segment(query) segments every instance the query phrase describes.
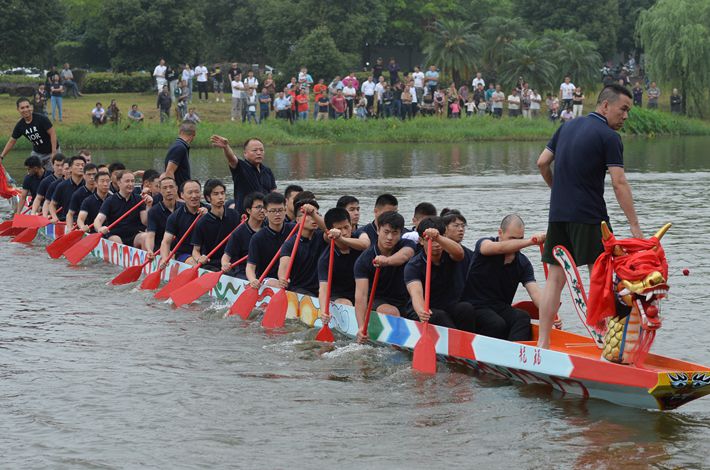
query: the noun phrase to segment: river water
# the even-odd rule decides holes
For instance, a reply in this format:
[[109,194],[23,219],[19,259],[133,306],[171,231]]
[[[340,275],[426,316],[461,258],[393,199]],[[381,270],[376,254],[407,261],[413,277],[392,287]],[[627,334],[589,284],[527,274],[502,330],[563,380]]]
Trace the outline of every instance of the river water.
[[[48,261],[38,240],[32,248],[0,241],[0,292],[0,467],[5,468],[343,468],[568,468],[710,468],[710,397],[672,412],[633,410],[598,401],[564,397],[535,386],[522,386],[442,365],[431,379],[412,374],[408,356],[388,349],[353,345],[342,339],[332,347],[312,342],[313,332],[294,324],[283,335],[266,334],[257,324],[228,319],[208,301],[177,311],[128,286],[116,288],[104,285],[119,270],[94,260],[70,269],[64,261]],[[360,197],[364,222],[370,221],[373,199],[384,190],[396,194],[406,220],[420,200],[462,209],[470,222],[465,242],[470,246],[481,236],[494,235],[499,221],[509,212],[520,212],[530,231],[544,230],[549,193],[534,165],[543,143],[482,143],[455,145],[371,145],[267,148],[266,162],[274,171],[281,188],[294,181],[315,192],[325,209],[340,196],[347,193]],[[662,311],[665,319],[653,352],[710,365],[710,344],[703,339],[710,326],[708,317],[710,265],[706,236],[710,228],[707,205],[710,170],[707,138],[626,140],[626,165],[644,231],[649,235],[668,220],[675,224],[663,241],[671,268],[671,294]],[[94,152],[98,162],[125,161],[132,169],[160,166],[163,151]],[[193,150],[193,173],[199,178],[229,176],[220,151]],[[629,234],[609,187],[606,194],[616,233]],[[568,299],[563,297],[562,315],[567,329],[582,332]],[[6,161],[14,176],[21,175],[22,154],[14,153]],[[540,280],[543,274],[534,250],[528,250]]]

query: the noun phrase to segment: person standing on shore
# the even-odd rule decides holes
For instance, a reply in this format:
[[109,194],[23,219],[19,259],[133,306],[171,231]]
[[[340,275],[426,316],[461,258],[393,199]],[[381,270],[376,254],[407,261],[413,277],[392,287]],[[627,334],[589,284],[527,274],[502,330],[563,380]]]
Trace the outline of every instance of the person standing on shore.
[[156,85],[158,93],[162,92],[163,86],[167,84],[166,75],[165,77],[167,67],[166,66],[165,60],[161,58],[158,65],[154,69],[153,75],[156,81]]
[[11,136],[0,154],[0,163],[16,144],[18,138],[24,135],[32,144],[33,147],[30,156],[35,156],[39,157],[45,170],[49,172],[53,171],[51,160],[54,155],[61,151],[59,147],[59,143],[56,132],[51,122],[47,117],[40,114],[33,113],[30,101],[26,98],[19,98],[16,103],[17,109],[20,114],[21,118],[16,124]]
[[178,188],[180,188],[184,182],[191,179],[190,158],[189,160],[190,145],[196,135],[196,125],[191,122],[184,122],[180,125],[179,132],[179,136],[169,149],[165,158],[165,169],[164,176],[173,178]]
[[538,347],[549,348],[552,324],[560,302],[560,295],[565,283],[564,269],[558,265],[553,255],[553,248],[559,244],[567,248],[578,265],[587,264],[590,270],[597,257],[603,252],[600,228],[601,221],[609,222],[604,196],[604,182],[607,170],[610,174],[616,198],[629,223],[632,236],[639,238],[643,237],[635,209],[631,189],[626,179],[623,164],[623,145],[618,131],[623,125],[632,106],[632,94],[626,87],[614,84],[604,88],[598,97],[596,111],[566,123],[557,130],[537,161],[542,176],[551,189],[549,220],[542,261],[549,265],[549,275],[542,296]]
[[207,86],[208,82],[208,70],[201,62],[194,70],[196,78],[198,91],[198,99],[201,100],[203,99],[203,92],[204,94],[204,100],[208,102],[208,90]]

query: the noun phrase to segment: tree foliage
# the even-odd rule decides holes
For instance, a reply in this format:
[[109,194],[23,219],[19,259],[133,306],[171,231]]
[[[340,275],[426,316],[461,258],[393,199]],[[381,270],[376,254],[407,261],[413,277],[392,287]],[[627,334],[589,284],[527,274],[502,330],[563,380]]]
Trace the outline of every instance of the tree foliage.
[[677,83],[683,96],[683,102],[689,115],[701,117],[707,115],[708,91],[710,84],[710,13],[710,3],[687,0],[660,0],[652,8],[642,13],[637,27],[641,43],[646,53],[646,67],[656,81],[660,81]]
[[342,75],[347,71],[356,68],[357,56],[353,54],[339,51],[328,27],[320,26],[313,30],[295,44],[285,64],[287,70],[297,71],[303,66],[307,67],[310,71],[318,73],[313,79],[324,78],[330,78],[336,75]]
[[28,66],[43,62],[50,59],[54,44],[59,36],[64,15],[64,8],[59,0],[37,0],[30,2],[19,0],[4,0],[2,4],[2,14],[0,14],[0,64]]
[[579,32],[570,30],[546,30],[543,35],[542,41],[544,49],[549,53],[549,58],[557,67],[558,77],[568,75],[574,78],[574,83],[580,86],[588,86],[596,82],[598,78],[598,68],[602,60],[600,55],[596,50],[595,44]]
[[516,39],[506,45],[506,59],[501,65],[499,71],[499,80],[507,86],[514,86],[521,77],[526,81],[530,83],[533,88],[540,89],[549,89],[557,79],[557,66],[551,61],[549,51],[541,39]]
[[469,77],[477,68],[478,59],[481,55],[483,43],[481,37],[474,32],[474,25],[460,20],[450,19],[436,20],[433,26],[433,31],[426,41],[423,50],[429,64],[436,64],[445,74],[449,74],[457,84],[461,84],[461,76]]

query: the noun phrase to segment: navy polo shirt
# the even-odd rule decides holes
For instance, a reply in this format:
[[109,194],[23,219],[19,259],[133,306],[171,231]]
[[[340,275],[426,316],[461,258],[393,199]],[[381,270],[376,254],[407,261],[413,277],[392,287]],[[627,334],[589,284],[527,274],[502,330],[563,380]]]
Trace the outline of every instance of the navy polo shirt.
[[[146,231],[155,233],[154,249],[159,248],[163,238],[166,228],[167,220],[174,211],[172,211],[164,205],[162,201],[161,201],[156,204],[154,203],[147,215],[147,226]],[[183,203],[181,202],[177,202],[176,211]]]
[[[255,269],[257,277],[261,276],[286,239],[295,224],[291,223],[284,223],[280,231],[277,232],[273,230],[265,223],[261,230],[252,236],[249,246],[248,263],[255,265]],[[277,278],[278,266],[277,262],[266,277]]]
[[45,179],[44,175],[40,176],[27,174],[24,178],[22,186],[22,189],[27,190],[34,199],[38,193],[38,189],[41,182]]
[[76,216],[80,210],[82,201],[94,193],[84,185],[75,191],[72,197],[69,205],[68,210],[73,212],[75,216],[73,220],[76,220]]
[[608,167],[614,166],[623,167],[623,145],[620,135],[608,126],[606,118],[594,112],[588,115],[567,122],[557,130],[547,145],[547,149],[555,155],[549,214],[549,222],[572,222],[590,224],[598,224],[602,221],[609,221],[604,196],[604,182]]
[[374,220],[368,224],[358,229],[355,233],[357,239],[363,233],[367,234],[372,244],[376,244],[378,240],[377,228],[376,228]]
[[[324,241],[322,231],[318,229],[311,234],[311,238],[301,237],[297,252],[294,259],[290,279],[289,287],[294,289],[299,288],[314,293],[318,293],[318,273],[317,269],[318,261],[325,248],[329,248],[329,244]],[[296,237],[293,237],[284,243],[281,249],[281,257],[290,256],[296,241]]]
[[253,192],[259,192],[267,194],[276,188],[276,182],[273,174],[270,168],[262,164],[258,168],[244,159],[237,159],[237,164],[236,168],[230,168],[231,173],[234,186],[235,208],[238,212],[242,213],[242,206],[245,196]]
[[[209,212],[200,219],[193,230],[191,242],[192,246],[200,246],[200,251],[201,255],[207,255],[224,239],[237,227],[240,222],[240,218],[238,213],[231,209],[224,209],[224,215],[220,218]],[[224,246],[223,246],[213,254],[208,265],[215,267],[221,267],[221,258],[224,252]]]
[[101,199],[98,193],[94,192],[92,195],[84,199],[81,204],[80,208],[80,212],[86,212],[85,224],[89,225],[93,224],[94,220],[98,214],[103,204],[104,200],[105,199]]
[[59,185],[60,184],[66,180],[63,178],[57,178],[54,182],[50,183],[49,187],[47,189],[45,194],[45,198],[50,201],[53,199],[54,193]]
[[[431,289],[430,308],[448,310],[459,301],[464,288],[465,281],[468,270],[466,259],[458,262],[451,259],[448,253],[444,251],[441,255],[439,264],[432,263],[431,278]],[[425,287],[427,257],[425,251],[421,251],[409,260],[404,269],[404,278],[405,284],[418,281]],[[410,298],[409,307],[412,307]]]
[[[248,223],[245,223],[236,230],[231,236],[225,247],[225,253],[230,256],[231,262],[235,262],[243,257],[248,255],[250,243],[253,235],[257,233]],[[246,279],[245,271],[247,262],[243,262],[233,269],[233,275],[241,279]]]
[[177,186],[180,187],[184,181],[191,179],[190,161],[189,160],[190,145],[186,141],[178,137],[168,150],[165,159],[165,168],[171,162],[177,165],[177,168],[174,175]]
[[534,271],[532,265],[527,257],[521,253],[517,252],[511,263],[504,265],[505,255],[497,255],[485,256],[481,254],[480,247],[484,240],[498,241],[497,236],[478,240],[475,247],[473,261],[467,278],[462,300],[470,301],[474,306],[482,306],[511,305],[519,283],[524,285],[530,282],[535,282]]
[[[168,233],[174,236],[174,239],[171,245],[171,249],[173,249],[177,243],[184,235],[197,217],[197,213],[193,214],[189,212],[184,204],[183,204],[170,214],[167,219],[165,225],[164,233]],[[177,249],[176,254],[192,254],[192,246],[189,239],[188,239]]]
[[[409,297],[404,281],[404,269],[406,265],[397,266],[381,267],[380,272],[377,289],[375,293],[375,297],[396,306],[404,306],[407,302]],[[375,242],[370,247],[361,254],[355,263],[354,268],[354,279],[368,279],[371,287],[376,268],[373,264],[374,258],[380,254]],[[395,253],[405,247],[415,250],[415,243],[409,240],[401,239],[391,252]]]
[[38,196],[47,197],[47,192],[51,184],[58,180],[54,173],[50,173],[43,178],[38,186],[36,195]]
[[[334,250],[333,273],[331,292],[331,298],[343,297],[353,299],[355,294],[355,288],[354,267],[357,260],[363,252],[350,248],[349,253],[342,253],[336,244]],[[319,282],[327,282],[328,278],[328,269],[330,257],[330,252],[328,245],[318,260],[318,278]]]
[[[114,193],[106,198],[101,207],[99,213],[103,214],[107,217],[103,225],[107,226],[111,224],[142,200],[139,196],[131,192],[127,199],[123,197],[120,193]],[[144,205],[134,211],[120,222],[117,226],[111,229],[111,235],[117,235],[122,238],[133,236],[145,228],[141,221],[140,212],[146,209]]]
[[52,196],[52,200],[57,205],[57,209],[62,209],[58,214],[59,220],[63,221],[66,219],[66,215],[69,209],[72,197],[75,191],[84,185],[83,177],[79,184],[75,184],[71,177],[65,180],[64,180],[56,187]]

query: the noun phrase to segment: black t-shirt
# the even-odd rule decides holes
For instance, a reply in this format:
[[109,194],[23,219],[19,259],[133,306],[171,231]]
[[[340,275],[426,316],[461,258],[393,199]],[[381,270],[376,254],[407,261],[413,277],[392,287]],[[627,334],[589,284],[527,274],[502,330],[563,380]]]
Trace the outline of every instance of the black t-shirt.
[[44,175],[40,176],[27,174],[24,178],[22,186],[22,189],[27,190],[34,199],[38,193],[39,186],[44,179]]
[[57,213],[59,220],[64,221],[69,210],[71,199],[75,191],[84,186],[84,181],[82,177],[79,184],[75,184],[71,177],[61,181],[61,183],[57,185],[52,196],[52,201],[56,204],[58,211],[61,207],[61,210]]
[[362,233],[366,233],[370,239],[371,245],[377,243],[378,239],[377,229],[374,220],[368,224],[359,228],[355,233],[355,236],[359,238]]
[[[210,211],[201,218],[196,225],[192,233],[191,245],[195,246],[199,246],[201,255],[207,255],[238,226],[240,219],[239,214],[234,210],[225,208],[223,216],[220,218],[216,216]],[[221,267],[221,258],[224,252],[224,245],[211,256],[208,265],[215,267]]]
[[243,159],[238,159],[236,168],[230,168],[231,173],[234,186],[235,208],[238,212],[242,213],[242,206],[245,196],[253,192],[259,192],[267,194],[276,188],[276,182],[271,169],[264,165],[260,165],[260,169]]
[[[133,207],[141,200],[141,197],[132,192],[127,199],[118,192],[107,197],[101,207],[99,213],[106,215],[105,227],[111,224]],[[120,236],[122,238],[133,236],[145,228],[140,217],[140,212],[146,209],[142,206],[132,212],[111,230],[111,234]]]
[[319,112],[324,112],[322,113],[328,112],[329,101],[328,97],[324,94],[319,98],[318,103],[318,108]]
[[187,180],[191,179],[191,173],[189,156],[190,148],[189,144],[181,138],[177,138],[176,140],[168,150],[165,160],[165,167],[167,170],[168,163],[171,162],[177,165],[174,176],[175,176],[176,185],[179,187]]
[[[405,265],[399,266],[390,266],[381,268],[375,297],[396,306],[404,306],[407,302],[409,298],[404,281],[404,271]],[[373,264],[374,258],[380,254],[375,242],[370,247],[361,254],[354,265],[354,279],[368,279],[371,288],[376,268]],[[395,253],[405,247],[415,250],[415,243],[409,240],[401,239],[391,252]]]
[[608,126],[606,118],[594,112],[589,115],[568,121],[557,130],[547,145],[547,149],[554,153],[554,177],[550,201],[549,222],[572,222],[590,224],[598,224],[609,219],[604,198],[604,182],[608,167],[614,166],[623,167],[623,145],[620,135]]
[[[284,223],[280,231],[276,232],[265,223],[261,230],[252,236],[249,246],[248,257],[248,263],[255,265],[256,276],[259,278],[278,251],[295,225],[292,223]],[[277,278],[278,266],[278,261],[272,268],[267,277]]]
[[51,96],[60,97],[63,95],[62,84],[60,83],[55,83],[53,82],[50,87],[50,92]]
[[68,211],[72,211],[74,214],[74,219],[76,222],[76,217],[81,207],[82,201],[94,193],[84,185],[77,189],[73,194],[69,204]]
[[[171,249],[173,249],[177,243],[184,235],[197,217],[197,213],[193,214],[189,212],[184,204],[183,204],[170,214],[167,219],[165,225],[164,234],[168,233],[175,236],[171,245]],[[186,239],[177,250],[175,254],[192,254],[192,246],[189,239]]]
[[94,221],[100,210],[103,204],[104,200],[99,197],[98,193],[94,192],[92,195],[84,199],[81,204],[80,208],[80,212],[86,212],[87,214],[85,221],[85,225],[91,225]]
[[479,239],[476,244],[473,259],[462,298],[476,306],[490,306],[511,305],[519,283],[524,285],[530,282],[535,282],[534,271],[531,263],[527,257],[521,253],[516,253],[511,263],[505,265],[505,255],[496,255],[486,256],[481,254],[480,249],[482,244],[485,240],[498,241],[498,237],[492,237]]
[[41,181],[38,186],[36,195],[38,196],[47,197],[47,192],[52,183],[57,182],[57,177],[52,173],[48,173]]
[[[458,302],[464,289],[464,285],[468,268],[465,258],[459,262],[452,260],[447,252],[442,252],[439,265],[432,263],[431,278],[431,290],[430,307],[438,309],[447,310]],[[404,269],[404,280],[405,284],[417,281],[421,282],[424,288],[426,277],[426,252],[422,251],[409,260]],[[413,310],[410,298],[409,309]]]
[[[147,226],[146,231],[155,233],[154,248],[155,249],[159,248],[165,233],[167,220],[174,211],[172,211],[168,208],[161,201],[156,204],[155,202],[147,214]],[[178,202],[177,201],[176,210],[185,203]]]
[[52,200],[57,187],[63,182],[66,180],[63,178],[59,178],[54,181],[54,182],[50,183],[50,184],[46,191],[45,197],[46,199],[51,201]]
[[[248,255],[250,243],[253,236],[257,231],[253,230],[249,223],[245,223],[236,230],[231,236],[225,247],[225,254],[229,255],[232,263]],[[247,263],[241,263],[234,268],[233,271],[234,276],[241,279],[246,279],[246,275],[245,272]]]
[[[317,267],[319,258],[328,245],[323,238],[323,233],[319,228],[312,233],[311,238],[301,237],[297,253],[293,262],[293,266],[290,275],[290,280],[289,287],[294,289],[301,288],[313,293],[318,293],[318,274]],[[290,256],[297,237],[293,237],[284,243],[281,249],[281,257]]]
[[[342,253],[337,246],[334,249],[333,274],[331,293],[332,298],[344,297],[349,299],[353,299],[355,294],[355,288],[354,267],[357,260],[362,252],[351,248],[348,253]],[[328,278],[328,269],[330,257],[329,247],[324,250],[318,261],[318,278],[319,282],[327,282]]]
[[[51,122],[47,117],[33,112],[31,122],[27,123],[24,119],[20,119],[17,123],[12,133],[12,138],[17,139],[23,135],[32,143],[34,151],[40,154],[51,154],[52,150],[51,145],[51,140],[48,132],[53,126]],[[59,142],[57,139],[57,147],[59,147]]]

